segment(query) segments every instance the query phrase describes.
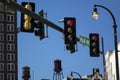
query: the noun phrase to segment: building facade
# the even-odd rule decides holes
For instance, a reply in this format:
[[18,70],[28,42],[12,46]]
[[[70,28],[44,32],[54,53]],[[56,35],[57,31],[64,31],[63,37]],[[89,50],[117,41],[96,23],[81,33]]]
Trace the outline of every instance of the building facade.
[[[110,50],[108,51],[107,52],[105,56],[106,68],[106,80],[116,80],[116,69],[115,56],[115,51]],[[118,51],[120,51],[120,42],[118,45]],[[118,52],[118,53],[119,59],[120,57],[120,52]],[[120,64],[120,59],[119,60],[119,66]],[[120,69],[120,65],[119,68]],[[120,70],[119,71],[120,74]]]
[[[17,11],[13,10],[1,3],[0,4],[0,80],[18,80],[18,67],[17,52]],[[12,0],[15,1],[17,0]]]

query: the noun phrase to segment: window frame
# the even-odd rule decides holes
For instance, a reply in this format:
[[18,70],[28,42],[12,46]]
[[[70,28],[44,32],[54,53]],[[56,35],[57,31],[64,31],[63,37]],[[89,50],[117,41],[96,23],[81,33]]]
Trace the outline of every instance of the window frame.
[[7,61],[15,61],[15,54],[11,53],[7,53]]
[[4,24],[2,23],[0,23],[0,31],[4,31]]
[[7,63],[7,71],[15,71],[15,64],[13,63]]
[[0,80],[4,80],[4,73],[0,73]]
[[0,53],[0,61],[4,61],[4,53]]
[[2,14],[0,14],[0,22],[4,21],[4,15]]
[[8,32],[14,32],[15,30],[15,25],[13,24],[7,24],[7,29],[6,27],[7,31]]
[[4,43],[0,43],[0,51],[4,51]]
[[15,21],[14,16],[13,14],[7,14],[6,18],[7,22],[14,22]]
[[4,71],[4,63],[0,63],[0,71]]
[[0,41],[4,41],[4,34],[2,33],[0,33]]
[[7,51],[15,51],[15,44],[12,44],[8,43],[7,46]]
[[7,80],[15,80],[15,73],[8,73],[7,76]]
[[7,41],[15,41],[15,34],[7,34],[7,39],[6,37]]

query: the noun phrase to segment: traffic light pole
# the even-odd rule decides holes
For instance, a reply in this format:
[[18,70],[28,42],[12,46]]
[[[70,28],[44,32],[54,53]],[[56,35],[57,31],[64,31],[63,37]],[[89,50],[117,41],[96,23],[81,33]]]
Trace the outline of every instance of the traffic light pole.
[[30,16],[36,20],[43,22],[42,23],[47,25],[63,33],[64,33],[64,30],[62,28],[55,24],[45,19],[37,14],[36,14],[33,12],[29,10],[18,4],[17,3],[10,0],[0,0],[1,4],[2,3],[8,7],[9,7],[13,9],[21,12]]

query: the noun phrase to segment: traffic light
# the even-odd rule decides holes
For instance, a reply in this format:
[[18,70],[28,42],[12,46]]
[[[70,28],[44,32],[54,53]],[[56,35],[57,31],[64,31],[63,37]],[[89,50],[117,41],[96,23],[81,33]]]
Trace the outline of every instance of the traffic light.
[[[26,14],[22,13],[21,14],[21,26],[20,30],[23,32],[34,32],[34,19],[30,16]],[[31,11],[35,12],[35,3],[29,2],[22,2],[22,6]]]
[[[36,24],[35,27],[39,29],[37,30],[35,30],[35,34],[36,36],[40,36],[40,40],[44,39],[45,35],[44,28],[44,24],[42,22],[38,21],[38,22],[34,24]],[[44,17],[44,13],[42,9],[39,13],[39,16]]]
[[36,36],[40,36],[40,40],[41,40],[45,37],[44,28],[44,24],[40,22],[39,22],[35,24],[37,25],[35,26],[39,29],[37,30],[35,30],[35,34]]
[[[44,25],[41,21],[40,24],[40,40],[44,39],[45,35],[44,29]],[[39,13],[40,16],[44,18],[44,11],[42,9]]]
[[90,45],[90,56],[93,57],[99,57],[100,53],[99,55],[99,34],[91,33],[90,35],[89,33]]
[[65,40],[65,44],[75,45],[76,43],[76,19],[71,17],[65,17],[64,20],[64,30]]

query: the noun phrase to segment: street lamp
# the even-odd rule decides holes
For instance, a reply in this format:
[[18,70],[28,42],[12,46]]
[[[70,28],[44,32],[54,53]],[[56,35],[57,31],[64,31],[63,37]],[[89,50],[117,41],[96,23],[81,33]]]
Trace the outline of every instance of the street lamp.
[[96,21],[98,19],[99,15],[97,11],[97,8],[95,6],[93,10],[94,10],[94,11],[92,15],[92,16]]
[[98,16],[97,8],[95,7],[99,7],[104,9],[109,12],[109,13],[112,17],[114,25],[113,24],[114,34],[114,40],[115,54],[115,58],[116,62],[115,60],[116,64],[116,80],[119,80],[119,65],[118,58],[118,54],[117,41],[117,27],[115,18],[112,13],[109,9],[101,5],[94,5],[94,10],[92,11],[94,11],[92,15],[92,17],[96,20],[97,20],[99,15]]

